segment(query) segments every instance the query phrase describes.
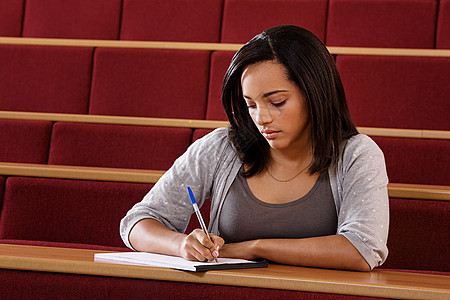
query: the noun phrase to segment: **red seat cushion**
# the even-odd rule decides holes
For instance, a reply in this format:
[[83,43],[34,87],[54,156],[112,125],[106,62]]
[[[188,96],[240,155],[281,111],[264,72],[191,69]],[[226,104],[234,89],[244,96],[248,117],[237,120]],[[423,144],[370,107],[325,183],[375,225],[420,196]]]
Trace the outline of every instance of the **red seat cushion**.
[[330,0],[329,7],[326,40],[326,45],[333,46],[372,47],[403,48],[434,48],[435,29],[437,6],[437,1],[426,1],[406,0],[402,1],[392,0]]
[[54,47],[10,45],[0,45],[0,65],[2,69],[0,73],[0,110],[66,113],[87,113],[92,67],[92,48],[84,47]]
[[204,119],[205,115],[210,55],[208,51],[170,50],[126,49],[104,49],[96,49],[90,108],[89,113],[93,114],[150,117],[181,118]]
[[73,180],[34,178],[12,177],[7,179],[6,184],[2,212],[2,216],[0,220],[0,239],[14,239],[70,243],[93,244],[98,245],[120,247],[124,246],[119,234],[119,224],[121,219],[132,206],[143,198],[153,184],[142,184]]
[[450,49],[450,1],[439,1],[439,8],[437,25],[436,40],[436,48]]
[[[138,300],[153,299],[216,299],[220,300],[235,299],[335,299],[339,300],[374,299],[369,297],[318,293],[298,291],[219,285],[156,280],[147,280],[128,278],[84,275],[43,272],[34,272],[14,270],[6,270],[0,269],[0,293],[6,299],[46,299],[51,295],[53,299],[77,300],[82,299],[98,299],[121,300],[125,298]],[[196,276],[187,273],[186,276]]]
[[233,56],[235,52],[223,51],[217,51],[212,54],[211,59],[210,76],[208,98],[206,114],[206,120],[227,120],[227,118],[221,102],[221,96],[222,84],[224,76],[227,70]]
[[400,183],[424,184],[435,185],[450,185],[450,178],[449,174],[450,166],[450,140],[417,139],[382,137],[373,137],[374,141],[380,146],[385,156],[389,182]]
[[[0,201],[0,207],[2,207],[3,197],[6,178],[7,177],[1,176],[0,177],[0,196],[1,194]],[[0,212],[1,214],[1,209]]]
[[327,7],[327,0],[286,0],[282,1],[274,0],[225,0],[224,5],[222,32],[221,42],[230,43],[245,43],[268,27],[271,27],[282,24],[289,24],[301,26],[311,31],[320,39],[324,42],[325,38]]
[[219,42],[223,0],[149,0],[145,1],[137,0],[124,0],[122,19],[121,32],[120,38],[127,40],[171,41],[186,42]]
[[450,117],[448,119],[450,87],[446,74],[450,74],[450,58],[379,56],[357,56],[337,55],[337,64],[345,89],[350,111],[357,126],[443,130],[450,130]]
[[0,14],[0,36],[19,37],[21,36],[24,0],[10,0],[6,1],[2,1],[1,5]]
[[24,37],[70,38],[97,39],[118,39],[119,33],[120,19],[122,0],[98,0],[94,1],[88,0],[66,0],[62,1],[56,0],[26,0],[23,34]]
[[7,162],[38,163],[47,163],[52,123],[45,121],[19,120],[0,119],[0,146],[0,161]]
[[404,199],[390,199],[390,225],[388,241],[389,254],[385,263],[381,268],[394,269],[425,270],[448,272],[450,271],[450,263],[447,244],[450,239],[450,201],[444,201],[416,200]]
[[198,139],[213,131],[212,129],[195,129],[194,132],[192,140],[192,142],[194,142]]
[[10,239],[0,239],[0,244],[24,245],[30,246],[51,247],[81,249],[97,250],[104,251],[115,251],[119,252],[130,251],[125,245],[116,247],[110,246],[105,246],[94,244],[70,243],[59,242],[43,241],[28,240]]
[[125,168],[146,169],[167,170],[173,163],[189,146],[192,136],[192,130],[188,128],[176,128],[114,125],[71,123],[56,123],[53,130],[49,156],[49,164]]

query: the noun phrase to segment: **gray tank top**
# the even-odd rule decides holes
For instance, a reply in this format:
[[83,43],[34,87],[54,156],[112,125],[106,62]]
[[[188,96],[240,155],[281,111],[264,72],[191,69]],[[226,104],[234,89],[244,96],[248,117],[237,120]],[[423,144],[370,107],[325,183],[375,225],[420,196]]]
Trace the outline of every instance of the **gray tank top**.
[[306,195],[299,199],[291,202],[280,204],[273,204],[264,202],[256,198],[251,191],[245,178],[239,172],[231,186],[223,205],[219,218],[219,229],[220,235],[227,243],[266,238],[303,238],[336,234],[337,228],[337,214],[329,180],[328,171],[321,174],[313,187]]

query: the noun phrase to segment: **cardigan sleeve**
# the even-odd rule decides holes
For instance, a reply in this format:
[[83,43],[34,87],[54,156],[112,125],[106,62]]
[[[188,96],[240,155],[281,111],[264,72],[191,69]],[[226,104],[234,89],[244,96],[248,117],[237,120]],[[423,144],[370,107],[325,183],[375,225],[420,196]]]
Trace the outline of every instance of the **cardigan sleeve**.
[[205,199],[209,198],[214,178],[215,169],[217,168],[221,150],[227,142],[227,138],[226,129],[222,128],[216,130],[193,143],[182,156],[177,159],[171,167],[158,181],[142,200],[134,205],[127,213],[120,223],[120,231],[121,237],[126,246],[132,249],[129,239],[129,235],[131,230],[136,223],[143,219],[150,218],[157,220],[173,231],[184,232],[188,224],[193,211],[192,205],[189,199],[186,187],[191,187],[200,207]]
[[348,141],[344,148],[338,170],[337,191],[341,199],[338,209],[338,234],[344,235],[362,255],[372,269],[380,265],[386,260],[388,252],[387,244],[389,221],[389,201],[387,188],[388,180],[383,153],[372,139],[364,135],[359,134]]

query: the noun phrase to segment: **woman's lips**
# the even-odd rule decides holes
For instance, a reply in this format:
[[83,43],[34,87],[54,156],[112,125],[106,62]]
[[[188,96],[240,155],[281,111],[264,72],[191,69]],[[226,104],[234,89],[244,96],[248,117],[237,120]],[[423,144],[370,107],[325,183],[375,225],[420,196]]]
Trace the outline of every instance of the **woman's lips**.
[[280,131],[268,130],[262,130],[261,132],[263,136],[267,139],[273,139],[278,135]]

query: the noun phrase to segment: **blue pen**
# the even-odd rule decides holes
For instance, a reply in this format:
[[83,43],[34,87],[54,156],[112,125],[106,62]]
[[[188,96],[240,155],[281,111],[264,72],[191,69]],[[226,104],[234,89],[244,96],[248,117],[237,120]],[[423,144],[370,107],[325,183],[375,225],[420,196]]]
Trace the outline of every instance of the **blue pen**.
[[[192,203],[193,207],[198,219],[202,229],[207,236],[212,241],[210,237],[205,224],[201,215],[200,211],[193,193],[190,187],[188,185],[187,189],[189,197]],[[214,258],[215,262],[218,263],[218,262],[217,258]]]

